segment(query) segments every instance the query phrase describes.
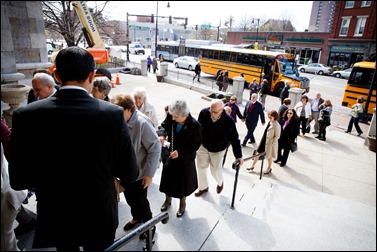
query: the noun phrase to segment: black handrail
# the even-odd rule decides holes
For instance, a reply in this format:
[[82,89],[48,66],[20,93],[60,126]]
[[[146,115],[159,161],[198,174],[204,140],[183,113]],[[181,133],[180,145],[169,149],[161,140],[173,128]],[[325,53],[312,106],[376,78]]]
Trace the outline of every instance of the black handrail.
[[157,223],[161,221],[164,225],[165,224],[169,221],[169,216],[168,212],[163,212],[158,215],[154,217],[150,220],[144,223],[138,227],[134,230],[115,241],[112,245],[105,249],[105,251],[112,251],[120,249],[122,247],[136,237],[148,230],[146,241],[146,246],[143,251],[151,251],[152,245],[153,245],[152,238],[152,227],[154,227]]
[[[231,205],[231,209],[234,209],[234,203],[236,194],[236,190],[238,181],[239,170],[240,166],[239,161],[234,161],[232,165],[232,168],[236,170],[235,177],[233,193],[232,201]],[[264,152],[260,153],[258,153],[251,156],[243,159],[245,161],[252,159],[258,156],[259,156],[263,159],[261,159],[262,163],[261,164],[260,179],[262,178],[263,166],[264,157],[266,153]]]

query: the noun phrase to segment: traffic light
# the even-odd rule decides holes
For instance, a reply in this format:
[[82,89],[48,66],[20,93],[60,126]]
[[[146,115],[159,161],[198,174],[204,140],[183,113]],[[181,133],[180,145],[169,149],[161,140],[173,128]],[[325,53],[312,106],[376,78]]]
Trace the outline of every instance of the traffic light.
[[151,23],[154,23],[154,14],[151,14]]
[[184,30],[185,29],[187,28],[188,18],[185,18]]
[[195,30],[198,30],[198,25],[195,25]]
[[172,16],[169,16],[169,24],[172,24]]

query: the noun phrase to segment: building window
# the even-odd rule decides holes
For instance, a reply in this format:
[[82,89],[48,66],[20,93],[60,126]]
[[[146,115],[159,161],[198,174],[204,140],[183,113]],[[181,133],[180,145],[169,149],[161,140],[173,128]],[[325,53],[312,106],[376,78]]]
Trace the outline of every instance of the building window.
[[355,36],[359,37],[363,35],[364,30],[366,22],[367,17],[358,17],[356,27],[354,36]]
[[345,8],[353,8],[354,6],[354,2],[356,1],[346,1],[345,6]]
[[361,6],[362,7],[367,7],[371,6],[371,1],[362,1]]
[[347,36],[349,26],[350,22],[350,18],[342,18],[341,28],[340,31],[339,35],[342,36]]

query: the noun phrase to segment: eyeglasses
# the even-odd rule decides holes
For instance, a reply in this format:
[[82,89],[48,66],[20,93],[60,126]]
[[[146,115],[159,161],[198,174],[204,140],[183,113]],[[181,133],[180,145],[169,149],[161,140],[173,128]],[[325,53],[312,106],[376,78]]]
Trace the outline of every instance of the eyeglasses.
[[235,99],[230,99],[230,101],[235,101]]

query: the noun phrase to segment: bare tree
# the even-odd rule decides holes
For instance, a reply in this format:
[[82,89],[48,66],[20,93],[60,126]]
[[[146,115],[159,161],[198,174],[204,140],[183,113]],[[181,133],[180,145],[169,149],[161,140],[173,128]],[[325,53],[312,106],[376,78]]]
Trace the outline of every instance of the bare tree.
[[229,18],[225,20],[224,26],[228,28],[229,30],[230,31],[231,31],[234,24],[235,18],[234,20],[234,16],[230,16]]
[[[72,5],[72,1],[42,1],[44,21],[45,23],[45,28],[49,34],[59,34],[63,37],[67,44],[67,46],[77,46],[83,38],[82,25]],[[93,8],[89,8],[92,16],[99,32],[101,35],[110,36],[106,30],[105,20],[102,14],[108,2],[109,1],[105,1],[101,8],[93,10]]]
[[249,17],[245,15],[244,18],[243,16],[239,22],[239,26],[242,30],[243,31],[249,31],[251,30],[253,26],[252,21],[253,18]]

